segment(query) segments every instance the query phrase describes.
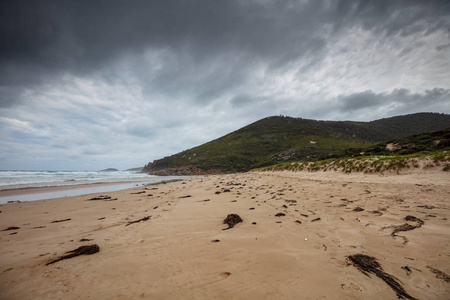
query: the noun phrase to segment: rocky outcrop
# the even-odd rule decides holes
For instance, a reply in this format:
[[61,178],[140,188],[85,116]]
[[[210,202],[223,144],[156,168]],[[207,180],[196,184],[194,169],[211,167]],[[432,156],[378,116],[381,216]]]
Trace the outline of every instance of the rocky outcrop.
[[206,170],[193,166],[168,167],[158,164],[158,161],[154,161],[148,163],[141,172],[147,173],[151,175],[164,176],[178,176],[201,175],[223,174],[224,172],[218,169],[210,169]]

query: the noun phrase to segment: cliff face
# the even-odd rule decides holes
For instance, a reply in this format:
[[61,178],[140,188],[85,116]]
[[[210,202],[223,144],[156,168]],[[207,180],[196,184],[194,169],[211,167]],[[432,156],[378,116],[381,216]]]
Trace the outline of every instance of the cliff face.
[[204,175],[223,174],[224,172],[218,169],[203,170],[197,167],[193,166],[168,167],[163,165],[159,165],[157,160],[150,162],[143,167],[145,168],[141,171],[151,175],[164,176],[179,176],[200,175]]

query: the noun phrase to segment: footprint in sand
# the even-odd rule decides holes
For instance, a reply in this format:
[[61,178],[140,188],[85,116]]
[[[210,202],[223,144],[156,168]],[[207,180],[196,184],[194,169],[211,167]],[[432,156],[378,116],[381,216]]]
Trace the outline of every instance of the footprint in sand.
[[341,284],[341,288],[345,290],[360,290],[360,287],[356,284],[352,283],[349,283],[345,284]]

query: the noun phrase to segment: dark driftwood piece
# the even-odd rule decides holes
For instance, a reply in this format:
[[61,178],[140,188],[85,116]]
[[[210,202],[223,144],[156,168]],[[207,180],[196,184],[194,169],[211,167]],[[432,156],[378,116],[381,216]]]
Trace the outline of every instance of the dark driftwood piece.
[[428,209],[433,209],[437,207],[434,206],[424,205],[420,205],[416,207],[418,207]]
[[224,219],[223,223],[228,225],[229,227],[222,230],[232,229],[230,228],[232,228],[237,224],[243,221],[239,215],[235,214],[230,214]]
[[416,299],[408,294],[404,289],[397,278],[389,274],[384,272],[381,266],[376,259],[376,258],[361,254],[355,254],[347,257],[351,264],[353,265],[366,276],[371,277],[368,273],[372,273],[381,279],[393,289],[396,293],[398,298],[403,299]]
[[5,231],[16,230],[21,229],[19,227],[13,226],[11,227],[9,227],[1,231]]
[[62,222],[69,221],[72,219],[70,218],[67,219],[59,220],[52,221],[51,223],[57,223]]
[[79,240],[81,242],[92,241],[92,239],[83,238]]
[[97,244],[93,244],[93,245],[82,246],[76,249],[66,252],[66,255],[61,256],[58,258],[54,260],[47,263],[45,265],[49,265],[65,259],[69,259],[80,255],[90,255],[99,252],[100,250],[99,246]]
[[142,221],[146,221],[150,219],[150,216],[149,216],[133,221],[129,222],[124,226],[128,226],[132,224],[141,222]]
[[111,196],[105,195],[100,195],[100,196],[89,199],[89,201],[102,200],[107,200],[111,199]]

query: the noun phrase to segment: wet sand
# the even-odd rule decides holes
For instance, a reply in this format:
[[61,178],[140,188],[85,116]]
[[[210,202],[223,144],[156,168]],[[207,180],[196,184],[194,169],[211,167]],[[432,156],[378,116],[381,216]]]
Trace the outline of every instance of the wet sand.
[[[0,205],[0,278],[0,299],[388,299],[397,299],[396,291],[375,273],[364,273],[346,257],[360,254],[375,258],[384,272],[396,280],[412,299],[450,299],[450,223],[449,219],[450,173],[436,170],[422,170],[403,175],[387,174],[345,174],[333,172],[277,172],[218,175],[106,193]],[[89,255],[81,255],[45,265],[80,246],[99,245],[99,251]],[[243,220],[227,230],[223,220],[230,214],[237,214]]]
[[82,195],[87,194],[103,192],[109,192],[132,188],[136,186],[141,186],[157,184],[162,181],[167,182],[177,181],[181,180],[179,175],[177,178],[173,178],[165,179],[161,177],[152,181],[145,180],[133,181],[101,182],[69,185],[54,186],[34,187],[0,189],[0,204],[4,204],[10,201],[17,202],[42,200],[49,199]]

